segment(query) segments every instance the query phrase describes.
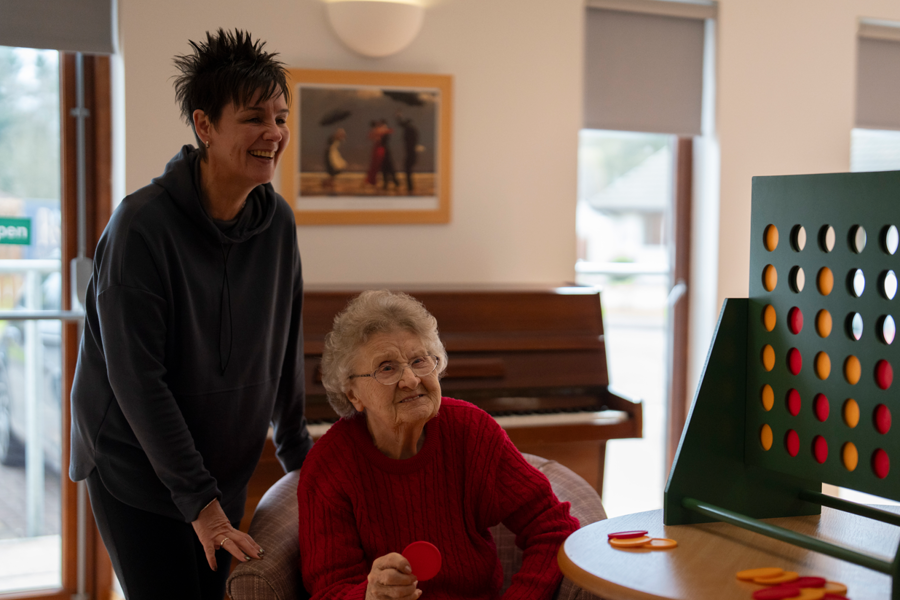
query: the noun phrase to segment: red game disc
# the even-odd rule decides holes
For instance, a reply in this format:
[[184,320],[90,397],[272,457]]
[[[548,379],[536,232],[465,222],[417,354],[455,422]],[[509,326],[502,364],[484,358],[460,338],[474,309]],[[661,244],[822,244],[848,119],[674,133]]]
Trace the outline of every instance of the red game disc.
[[876,430],[881,434],[886,434],[890,429],[892,420],[890,411],[884,404],[879,404],[876,408],[874,415],[874,422]]
[[826,395],[819,393],[814,398],[814,411],[817,419],[822,422],[826,421],[830,412],[830,405]]
[[889,472],[890,466],[889,456],[887,454],[883,449],[878,449],[873,453],[872,460],[872,464],[873,470],[878,478],[882,479],[886,478]]
[[797,597],[800,593],[799,588],[793,587],[787,587],[777,586],[756,590],[752,595],[753,600],[780,600]]
[[441,554],[437,547],[430,543],[425,541],[418,541],[410,544],[403,550],[402,554],[410,564],[413,573],[419,581],[426,581],[436,576],[440,572],[442,561]]
[[794,430],[790,429],[787,433],[785,437],[785,446],[787,451],[790,456],[794,457],[798,454],[800,445],[799,438],[798,434]]
[[798,579],[782,585],[785,587],[804,588],[821,588],[826,586],[826,579],[821,577],[811,577],[801,577]]
[[628,539],[640,537],[647,535],[648,532],[645,530],[634,530],[632,531],[625,531],[613,533],[608,533],[608,538],[611,539],[615,538],[618,539]]
[[875,375],[876,383],[883,391],[891,387],[893,375],[892,368],[889,362],[885,360],[881,360],[876,363]]
[[791,388],[788,392],[786,400],[787,404],[787,409],[789,413],[793,416],[797,416],[800,412],[801,408],[801,398],[799,393],[796,389]]
[[797,307],[790,308],[788,315],[788,327],[792,334],[799,334],[803,327],[803,315],[801,310]]
[[[826,461],[828,454],[828,448],[827,441],[821,436],[816,436],[813,441],[813,453],[816,461],[821,464]],[[809,588],[814,586],[805,586]]]
[[793,375],[797,375],[800,371],[802,367],[802,357],[799,351],[795,348],[790,348],[787,354],[788,368]]

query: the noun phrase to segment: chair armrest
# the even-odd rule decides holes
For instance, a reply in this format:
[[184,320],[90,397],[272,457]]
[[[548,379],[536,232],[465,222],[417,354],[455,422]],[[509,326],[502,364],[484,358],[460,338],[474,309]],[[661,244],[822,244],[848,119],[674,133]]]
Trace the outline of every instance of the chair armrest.
[[249,529],[249,535],[266,551],[263,559],[239,563],[228,578],[226,588],[229,597],[235,600],[297,600],[309,597],[302,584],[299,565],[299,533],[297,491],[299,471],[294,471],[282,477],[265,493],[258,505]]

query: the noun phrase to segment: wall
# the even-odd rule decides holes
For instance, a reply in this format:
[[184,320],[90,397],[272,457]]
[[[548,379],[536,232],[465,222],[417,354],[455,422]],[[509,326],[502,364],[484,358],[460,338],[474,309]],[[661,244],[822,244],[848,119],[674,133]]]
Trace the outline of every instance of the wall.
[[121,38],[125,68],[126,190],[130,192],[151,181],[183,143],[194,143],[190,130],[179,118],[172,87],[172,56],[188,52],[187,39],[197,39],[216,27],[241,27],[268,41],[268,48],[280,52],[285,63],[293,67],[452,74],[454,78],[452,221],[446,225],[392,226],[305,226],[298,229],[306,283],[474,283],[497,282],[558,283],[574,279],[577,133],[581,122],[582,4],[579,0],[442,0],[429,6],[421,34],[409,48],[391,58],[369,59],[354,54],[335,39],[328,25],[322,0],[273,0],[250,4],[233,0],[120,0]]

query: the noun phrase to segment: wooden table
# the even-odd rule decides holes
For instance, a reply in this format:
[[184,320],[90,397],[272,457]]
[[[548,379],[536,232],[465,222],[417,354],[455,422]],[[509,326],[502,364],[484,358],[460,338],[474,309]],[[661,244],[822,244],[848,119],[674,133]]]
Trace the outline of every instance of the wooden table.
[[[662,510],[655,510],[596,522],[572,534],[560,548],[558,556],[560,568],[567,577],[583,588],[607,600],[642,600],[655,599],[688,600],[725,599],[750,600],[752,592],[763,586],[736,580],[735,574],[742,570],[761,567],[779,567],[805,575],[822,577],[848,585],[848,597],[852,600],[884,600],[890,597],[890,576],[800,548],[724,523],[711,523],[698,525],[666,526],[662,524]],[[894,556],[900,541],[900,528],[824,507],[821,516],[780,518],[766,521],[889,560]],[[650,537],[670,538],[678,541],[678,547],[668,551],[618,550],[608,544],[608,533],[628,530],[647,530]],[[879,507],[899,514],[900,507]]]

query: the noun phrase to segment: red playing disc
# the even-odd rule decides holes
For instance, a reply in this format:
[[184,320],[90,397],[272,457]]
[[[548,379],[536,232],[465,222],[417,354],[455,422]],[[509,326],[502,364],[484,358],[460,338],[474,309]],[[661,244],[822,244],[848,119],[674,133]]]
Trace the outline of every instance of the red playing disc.
[[792,429],[787,432],[785,439],[785,445],[786,449],[790,456],[794,457],[798,455],[800,443],[798,434]]
[[413,573],[419,581],[426,581],[436,576],[440,572],[442,561],[441,554],[437,547],[430,543],[425,541],[418,541],[410,544],[403,550],[402,554],[409,562]]
[[648,532],[645,530],[634,530],[632,531],[627,531],[612,533],[608,533],[608,538],[611,539],[615,538],[618,539],[628,539],[640,537],[647,535]]
[[886,434],[890,429],[892,420],[890,410],[884,404],[879,404],[876,408],[874,415],[874,422],[876,430],[881,434]]
[[872,460],[872,466],[875,473],[878,478],[883,479],[887,477],[890,467],[890,462],[887,453],[882,449],[878,449],[873,453]]
[[800,577],[800,578],[791,582],[782,585],[785,587],[804,588],[821,588],[826,586],[826,579],[821,577]]
[[799,588],[793,587],[788,587],[776,586],[774,587],[764,588],[754,591],[751,597],[755,600],[780,600],[797,597],[800,593]]
[[881,360],[876,363],[875,376],[877,385],[883,390],[888,389],[892,383],[893,374],[891,365],[885,360]]
[[788,327],[792,334],[799,334],[803,327],[803,315],[801,310],[797,307],[790,308],[788,315]]
[[[826,440],[821,436],[816,436],[813,441],[813,453],[816,461],[821,464],[826,461],[828,454],[828,446]],[[805,586],[809,588],[813,586]]]
[[797,375],[800,371],[802,367],[802,357],[799,351],[795,348],[790,348],[787,355],[788,367],[789,371],[794,375]]
[[792,388],[788,392],[786,401],[787,405],[788,412],[793,416],[797,416],[800,412],[801,408],[801,399],[800,395],[798,391]]
[[826,421],[830,412],[830,405],[826,396],[820,393],[815,396],[814,401],[814,411],[817,419],[822,422]]

